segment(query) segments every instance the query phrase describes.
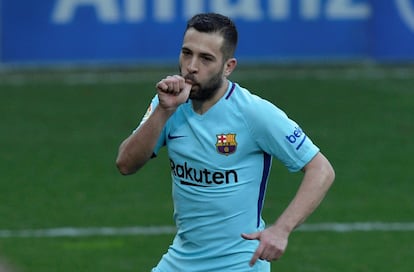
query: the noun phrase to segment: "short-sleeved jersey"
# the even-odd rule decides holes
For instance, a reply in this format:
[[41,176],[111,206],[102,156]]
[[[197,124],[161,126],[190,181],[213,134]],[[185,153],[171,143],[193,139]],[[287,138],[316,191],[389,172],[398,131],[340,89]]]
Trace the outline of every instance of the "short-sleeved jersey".
[[[251,233],[265,229],[265,224],[261,216],[268,178],[273,158],[279,159],[291,172],[300,170],[317,154],[319,150],[296,123],[287,117],[284,112],[271,103],[251,93],[237,84],[229,81],[229,86],[224,96],[204,114],[200,115],[193,111],[191,100],[179,106],[176,111],[168,120],[164,127],[154,151],[155,155],[162,146],[167,146],[173,186],[174,219],[177,227],[177,233],[171,246],[153,271],[171,272],[176,271],[241,271],[270,271],[270,263],[259,260],[254,267],[249,267],[249,262],[258,246],[258,241],[243,240],[240,233]],[[151,103],[150,109],[158,106],[158,99],[156,95]],[[149,109],[141,124],[146,120],[151,113]]]

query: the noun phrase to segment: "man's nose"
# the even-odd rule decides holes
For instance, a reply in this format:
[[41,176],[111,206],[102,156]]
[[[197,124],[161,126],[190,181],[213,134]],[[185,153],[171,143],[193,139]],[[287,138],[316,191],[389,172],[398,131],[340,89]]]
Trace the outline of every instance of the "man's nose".
[[187,69],[189,73],[194,73],[198,71],[198,62],[196,58],[192,58],[188,64]]

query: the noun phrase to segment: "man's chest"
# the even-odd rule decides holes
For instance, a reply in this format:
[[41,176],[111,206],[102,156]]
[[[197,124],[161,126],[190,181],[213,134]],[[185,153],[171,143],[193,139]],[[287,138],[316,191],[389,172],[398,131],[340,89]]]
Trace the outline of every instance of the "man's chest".
[[166,131],[166,141],[170,158],[182,162],[190,160],[195,162],[206,163],[220,167],[229,167],[244,160],[245,158],[258,150],[257,144],[252,137],[248,129],[242,120],[233,119],[231,120],[187,120],[184,122],[175,122],[170,124]]

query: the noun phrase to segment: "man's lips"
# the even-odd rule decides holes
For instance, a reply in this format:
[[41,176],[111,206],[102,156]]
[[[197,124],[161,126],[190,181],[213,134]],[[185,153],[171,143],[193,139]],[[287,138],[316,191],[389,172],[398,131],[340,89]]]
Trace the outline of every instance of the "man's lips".
[[190,79],[185,79],[185,83],[186,83],[190,85],[194,85],[194,82]]
[[186,74],[188,75],[184,76],[185,82],[191,85],[193,85],[197,84],[197,82],[193,74]]

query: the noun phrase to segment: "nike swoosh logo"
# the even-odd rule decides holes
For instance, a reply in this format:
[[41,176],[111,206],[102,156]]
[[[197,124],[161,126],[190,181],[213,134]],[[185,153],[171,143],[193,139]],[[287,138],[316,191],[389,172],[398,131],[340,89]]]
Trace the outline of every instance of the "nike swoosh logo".
[[179,135],[175,136],[176,135],[170,135],[172,134],[168,133],[168,136],[167,136],[169,140],[173,140],[174,139],[186,137],[186,136]]

